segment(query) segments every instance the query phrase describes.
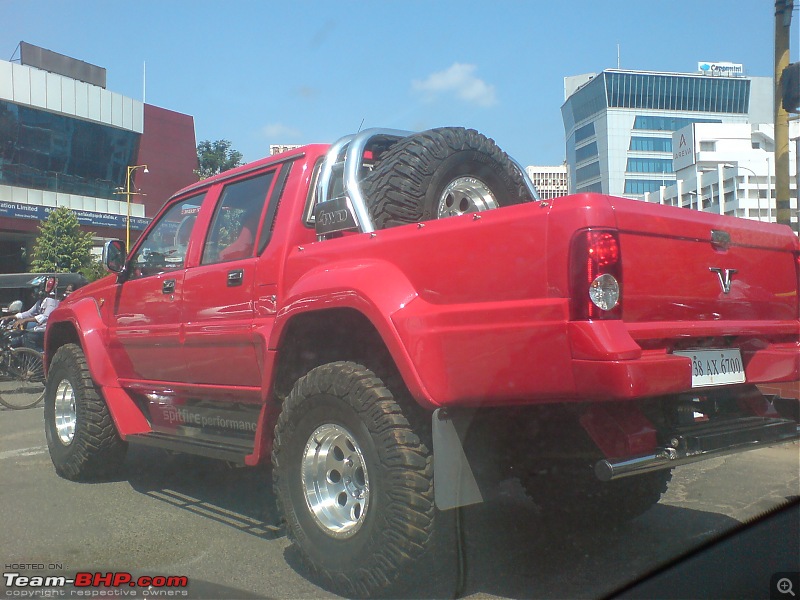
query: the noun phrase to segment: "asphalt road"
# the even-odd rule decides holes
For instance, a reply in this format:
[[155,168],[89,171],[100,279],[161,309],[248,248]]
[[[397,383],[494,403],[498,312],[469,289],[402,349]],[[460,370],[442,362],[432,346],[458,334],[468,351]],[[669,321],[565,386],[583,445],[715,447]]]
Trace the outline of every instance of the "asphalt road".
[[[219,462],[131,447],[123,479],[83,485],[58,478],[47,453],[42,424],[43,411],[40,407],[22,411],[0,410],[0,552],[5,570],[28,576],[80,572],[129,572],[135,575],[188,576],[191,597],[226,598],[322,598],[335,597],[306,579],[275,514],[267,471],[251,469],[231,469]],[[568,531],[542,519],[515,483],[506,484],[500,499],[464,510],[462,523],[466,548],[466,598],[560,598],[599,597],[691,548],[800,494],[800,452],[797,444],[789,444],[676,468],[670,487],[662,502],[634,522],[608,531]],[[444,543],[427,566],[418,570],[408,593],[418,597],[452,597],[457,588],[455,544]],[[1,583],[0,597],[20,597]],[[130,596],[143,597],[142,590],[124,590]],[[451,511],[444,514],[452,526]]]

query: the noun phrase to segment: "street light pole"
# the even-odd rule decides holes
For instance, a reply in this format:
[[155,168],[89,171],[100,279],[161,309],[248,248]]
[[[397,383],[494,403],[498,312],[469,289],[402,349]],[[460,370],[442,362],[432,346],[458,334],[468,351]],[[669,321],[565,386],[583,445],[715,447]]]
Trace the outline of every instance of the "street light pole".
[[119,191],[114,193],[126,196],[127,217],[126,220],[126,251],[130,249],[130,220],[131,216],[130,207],[130,200],[132,195],[144,195],[139,192],[131,191],[131,179],[132,175],[136,169],[143,168],[143,173],[150,173],[147,165],[131,165],[127,166],[125,191]]
[[743,169],[750,172],[756,180],[757,191],[758,211],[758,217],[759,223],[761,220],[761,206],[760,189],[760,185],[757,179],[758,177],[755,172],[751,169],[738,164],[736,166],[737,170],[739,169]]
[[[774,166],[776,173],[775,195],[776,215],[776,222],[791,226],[791,217],[789,191],[789,118],[787,110],[783,107],[781,90],[783,71],[789,66],[790,52],[790,39],[789,34],[794,4],[794,0],[775,0],[774,73],[774,127],[775,157]],[[772,187],[768,184],[768,197],[772,195]],[[768,182],[770,182],[770,174],[768,169]]]

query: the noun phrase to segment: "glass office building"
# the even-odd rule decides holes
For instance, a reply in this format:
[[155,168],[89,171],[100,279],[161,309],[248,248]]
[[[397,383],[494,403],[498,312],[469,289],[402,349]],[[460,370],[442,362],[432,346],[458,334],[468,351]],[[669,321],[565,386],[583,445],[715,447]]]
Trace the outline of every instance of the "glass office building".
[[125,185],[126,169],[136,156],[140,137],[137,132],[36,109],[0,99],[0,185],[28,188],[115,200],[115,189]]
[[[40,224],[54,207],[65,206],[74,211],[82,228],[93,233],[98,247],[108,238],[125,238],[128,224],[134,241],[169,196],[182,187],[196,181],[197,161],[193,117],[153,106],[108,90],[101,85],[26,64],[0,61],[0,254],[3,258],[0,272],[23,272]],[[148,164],[148,175],[138,168],[131,179],[132,187],[137,193],[129,204],[120,192],[126,185],[128,167]],[[74,59],[63,57],[68,66]]]
[[772,89],[770,78],[742,77],[715,77],[698,74],[685,74],[633,71],[609,69],[597,74],[588,74],[565,78],[565,102],[561,108],[566,137],[566,161],[568,166],[571,193],[594,192],[638,198],[674,183],[672,133],[691,123],[759,123],[771,121]]

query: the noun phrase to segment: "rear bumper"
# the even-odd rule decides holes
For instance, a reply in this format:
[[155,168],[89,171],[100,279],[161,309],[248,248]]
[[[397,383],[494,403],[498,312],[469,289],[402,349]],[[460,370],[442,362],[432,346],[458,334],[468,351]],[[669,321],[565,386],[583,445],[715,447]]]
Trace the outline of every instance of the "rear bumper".
[[[642,353],[640,357],[630,360],[594,360],[574,359],[572,363],[577,395],[582,398],[620,400],[659,396],[692,391],[690,359],[660,351]],[[770,344],[758,349],[742,349],[742,357],[745,368],[746,384],[764,384],[797,381],[800,377],[800,348],[796,343]]]
[[692,392],[691,359],[670,353],[678,341],[683,349],[699,348],[716,339],[723,348],[733,339],[741,351],[747,385],[800,380],[799,321],[761,322],[753,321],[628,323],[622,320],[594,321],[567,321],[566,304],[548,300],[442,306],[416,300],[392,317],[403,351],[394,354],[410,389],[420,403],[430,407],[491,406],[568,402],[630,400]]
[[587,360],[573,360],[573,374],[576,385],[577,397],[585,399],[611,399],[616,400],[633,399],[678,393],[691,388],[691,361],[687,358],[659,353],[657,354],[645,354],[638,359],[601,361]]
[[796,422],[785,419],[753,417],[726,423],[694,428],[690,431],[676,432],[669,446],[657,448],[651,452],[637,456],[617,459],[602,459],[595,464],[595,476],[602,481],[610,481],[662,469],[666,469],[719,456],[737,453],[800,439],[800,426]]

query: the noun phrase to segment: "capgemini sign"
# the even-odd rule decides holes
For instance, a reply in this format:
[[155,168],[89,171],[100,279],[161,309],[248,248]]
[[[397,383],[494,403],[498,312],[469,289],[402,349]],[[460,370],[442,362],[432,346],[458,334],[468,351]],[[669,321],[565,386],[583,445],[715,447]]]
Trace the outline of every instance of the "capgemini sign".
[[744,69],[742,64],[723,62],[698,62],[698,71],[706,75],[715,76],[744,76]]

